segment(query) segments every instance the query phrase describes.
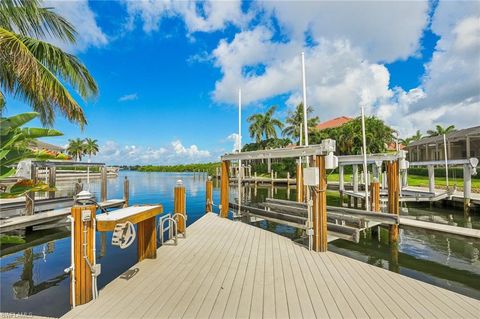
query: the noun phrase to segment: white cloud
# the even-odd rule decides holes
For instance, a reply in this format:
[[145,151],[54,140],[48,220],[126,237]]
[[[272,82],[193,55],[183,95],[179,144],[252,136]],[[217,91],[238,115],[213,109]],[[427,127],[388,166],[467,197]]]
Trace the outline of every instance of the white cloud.
[[219,154],[212,155],[211,151],[199,149],[195,144],[186,147],[178,139],[166,146],[156,148],[133,145],[122,145],[114,141],[108,141],[101,145],[99,153],[95,156],[95,160],[112,164],[128,164],[133,165],[137,164],[141,165],[152,164],[163,165],[187,163],[198,162],[206,162],[218,160]]
[[480,7],[478,3],[468,2],[440,2],[432,20],[432,30],[440,36],[431,61],[426,66],[426,72],[419,88],[409,92],[400,91],[397,95],[398,99],[393,105],[383,105],[380,109],[385,120],[397,128],[404,134],[410,134],[417,129],[425,130],[438,124],[443,125],[453,124],[459,128],[480,125]]
[[136,18],[139,18],[143,24],[143,29],[147,32],[156,31],[159,29],[161,18],[179,16],[183,18],[187,28],[190,33],[201,31],[208,32],[219,30],[225,28],[228,23],[239,25],[243,24],[246,20],[241,11],[241,0],[227,1],[168,1],[145,0],[141,1],[126,1],[126,6],[131,18],[131,28]]
[[136,100],[138,99],[138,94],[136,93],[131,93],[133,94],[128,94],[123,96],[118,99],[119,102],[122,102]]
[[53,7],[55,11],[63,17],[73,25],[77,32],[76,44],[67,44],[56,39],[48,39],[48,41],[70,52],[84,51],[90,47],[100,47],[106,45],[108,42],[108,38],[97,23],[95,15],[89,6],[88,0],[55,0],[51,1],[45,1],[44,6],[49,7]]
[[225,139],[228,141],[233,143],[232,152],[234,152],[238,150],[239,148],[239,138],[238,140],[239,134],[237,133],[232,133]]
[[[211,53],[195,56],[190,60],[212,61],[222,74],[215,84],[212,97],[215,102],[235,104],[237,88],[242,87],[244,106],[280,95],[286,96],[287,105],[294,105],[301,101],[300,51],[306,52],[308,102],[322,120],[341,115],[358,116],[360,102],[367,105],[367,114],[376,114],[403,134],[409,134],[418,129],[425,130],[437,124],[447,125],[454,124],[459,128],[480,123],[480,65],[479,61],[480,43],[480,7],[476,1],[440,1],[430,22],[428,1],[378,1],[320,2],[268,1],[251,3],[248,12],[242,12],[239,2],[179,2],[133,1],[126,4],[132,18],[140,18],[146,31],[158,30],[163,17],[181,17],[185,22],[189,33],[221,30],[231,23],[241,29],[232,37],[222,39]],[[431,23],[431,30],[440,37],[431,61],[426,66],[426,71],[420,86],[407,92],[399,88],[390,89],[390,75],[383,63],[396,61],[419,55],[421,33]]]
[[263,1],[258,4],[267,11],[270,15],[275,16],[284,32],[291,40],[304,43],[305,33],[309,33],[317,42],[321,39],[347,39],[355,47],[360,48],[364,57],[370,61],[379,62],[384,61],[388,62],[400,59],[404,59],[416,53],[419,48],[419,40],[428,21],[428,1],[305,1],[301,2],[289,1]]

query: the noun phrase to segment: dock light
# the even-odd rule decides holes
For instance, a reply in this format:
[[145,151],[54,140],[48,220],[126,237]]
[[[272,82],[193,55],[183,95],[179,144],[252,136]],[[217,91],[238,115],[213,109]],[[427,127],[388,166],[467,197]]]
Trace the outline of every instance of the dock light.
[[176,187],[182,187],[183,185],[183,181],[180,179],[176,181]]

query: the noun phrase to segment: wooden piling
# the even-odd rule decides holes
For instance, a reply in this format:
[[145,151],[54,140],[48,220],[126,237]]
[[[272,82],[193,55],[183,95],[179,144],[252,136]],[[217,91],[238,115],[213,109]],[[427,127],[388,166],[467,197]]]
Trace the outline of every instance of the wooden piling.
[[[386,166],[387,170],[388,197],[388,213],[395,214],[399,215],[399,184],[398,180],[399,174],[399,170],[398,161],[392,161],[388,162]],[[390,228],[389,235],[390,243],[395,245],[398,241],[398,234],[399,232],[398,225],[391,225]]]
[[[88,205],[84,206],[74,206],[71,210],[71,215],[74,220],[74,272],[69,273],[74,276],[75,284],[75,296],[70,295],[70,302],[75,298],[75,305],[81,305],[87,303],[92,300],[92,272],[84,257],[85,250],[90,263],[93,264],[93,252],[95,243],[93,241],[95,229],[93,227],[93,219],[95,219],[96,209],[95,205]],[[90,220],[83,222],[82,219],[82,212],[90,210]],[[84,246],[84,242],[86,242],[86,246]],[[86,232],[84,231],[86,227]]]
[[125,176],[124,183],[124,201],[125,199],[124,207],[128,207],[129,205],[129,181],[127,177],[128,176]]
[[229,176],[228,171],[229,173],[230,162],[228,161],[222,161],[221,166],[221,184],[220,203],[221,207],[220,212],[220,216],[225,218],[228,217],[229,205]]
[[107,169],[104,165],[102,168],[101,166],[101,200],[102,202],[107,200]]
[[[56,184],[56,167],[49,167],[48,172],[48,184],[50,188],[55,188]],[[55,191],[49,191],[48,194],[48,198],[51,198],[49,199],[55,198]]]
[[374,180],[370,185],[370,206],[372,211],[376,212],[380,212],[380,184],[378,180]]
[[205,211],[206,213],[213,212],[213,183],[211,179],[209,177],[206,182],[206,206]]
[[179,181],[178,180],[177,184],[174,189],[174,211],[175,215],[176,213],[180,214],[184,216],[184,218],[178,218],[177,221],[177,227],[178,233],[183,233],[185,232],[186,224],[186,199],[185,186]]
[[300,158],[297,162],[296,175],[296,182],[297,198],[297,202],[304,202],[304,198],[303,193],[304,195],[303,186],[303,167],[301,161],[301,159]]
[[326,190],[327,184],[325,164],[325,156],[316,156],[315,160],[315,164],[319,170],[319,177],[320,175],[319,185],[316,191],[312,192],[313,208],[313,228],[314,232],[313,237],[313,247],[314,251],[319,252],[326,252],[328,247],[327,236],[327,209]]

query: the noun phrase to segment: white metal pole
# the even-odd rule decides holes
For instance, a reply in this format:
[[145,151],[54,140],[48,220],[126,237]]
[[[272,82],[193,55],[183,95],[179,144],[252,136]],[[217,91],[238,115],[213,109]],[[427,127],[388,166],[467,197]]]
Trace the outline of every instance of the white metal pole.
[[[241,151],[242,145],[241,124],[241,106],[242,102],[241,97],[241,88],[239,88],[238,93],[238,139],[237,141],[238,145],[237,145],[239,154]],[[241,197],[242,191],[241,193],[242,188],[241,173],[242,166],[240,158],[238,161],[238,211],[238,215],[242,214],[241,213]]]
[[361,107],[361,115],[362,129],[363,151],[363,168],[364,172],[365,194],[365,206],[367,211],[371,210],[370,209],[368,186],[368,181],[367,160],[367,156],[366,151],[367,153],[366,143],[365,122],[364,106],[362,102]]
[[302,76],[303,96],[303,116],[304,136],[305,146],[309,145],[308,133],[307,112],[307,107],[306,86],[306,82],[305,65],[305,61],[304,52],[301,53],[302,63]]
[[241,97],[241,90],[239,87],[238,94],[238,108],[239,106],[238,115],[238,151],[241,152],[242,145],[242,141],[241,124],[241,106],[242,102]]
[[[306,84],[305,60],[304,51],[301,53],[302,71],[302,78],[303,100],[303,117],[304,139],[304,145],[307,146],[309,145],[308,132],[308,127],[307,116],[308,118],[307,109]],[[312,203],[309,186],[306,190],[307,202],[307,208],[309,228],[312,224]],[[309,250],[313,249],[312,248],[312,236],[309,236]],[[309,159],[307,155],[306,160],[306,166],[309,167]]]
[[447,149],[446,136],[447,135],[443,134],[444,148],[445,167],[446,175],[446,183],[447,189],[449,186],[448,167],[448,156]]

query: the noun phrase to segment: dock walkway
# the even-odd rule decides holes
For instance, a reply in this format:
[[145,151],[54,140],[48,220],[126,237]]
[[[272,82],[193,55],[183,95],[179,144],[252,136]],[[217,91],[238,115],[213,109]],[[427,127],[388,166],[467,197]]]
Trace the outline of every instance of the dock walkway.
[[311,252],[287,238],[245,223],[220,218],[210,212],[189,227],[187,239],[180,239],[177,246],[166,244],[159,248],[156,260],[145,260],[134,266],[139,269],[139,273],[129,280],[117,278],[100,291],[99,298],[85,305],[77,307],[66,314],[64,318],[234,318],[327,318],[381,318],[477,318],[480,310],[480,301],[346,257],[331,252],[323,253]]
[[[36,213],[32,215],[27,215],[17,216],[5,219],[0,220],[0,233],[2,233],[19,229],[23,229],[27,227],[31,227],[53,222],[60,219],[65,218],[71,214],[71,207],[59,208],[61,209],[52,210],[44,212]],[[100,207],[107,208],[111,208],[120,207],[124,205],[125,201],[124,199],[111,199],[106,201],[98,203]]]

